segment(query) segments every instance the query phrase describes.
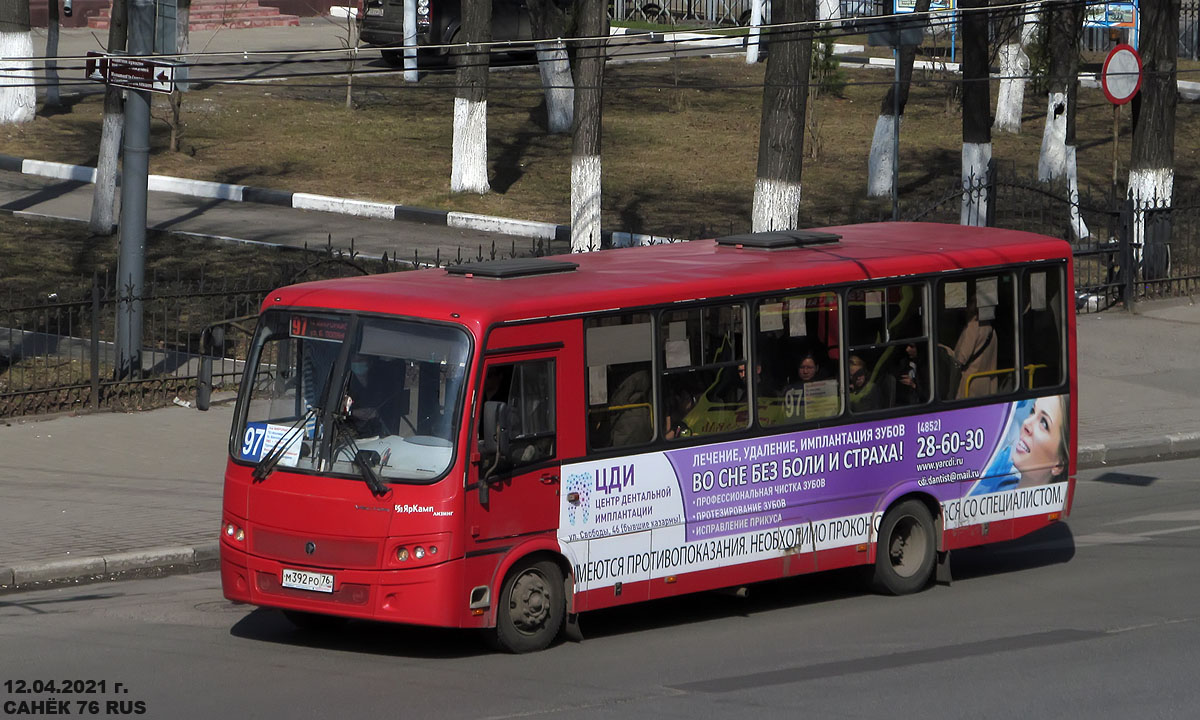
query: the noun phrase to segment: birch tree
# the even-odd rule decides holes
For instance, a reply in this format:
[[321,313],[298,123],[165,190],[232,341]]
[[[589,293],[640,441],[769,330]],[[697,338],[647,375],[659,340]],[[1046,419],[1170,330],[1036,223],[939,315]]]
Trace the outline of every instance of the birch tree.
[[1180,12],[1180,0],[1160,0],[1151,3],[1142,3],[1140,50],[1143,61],[1143,81],[1140,91],[1140,107],[1134,127],[1131,163],[1128,184],[1128,197],[1133,200],[1136,211],[1134,233],[1135,248],[1142,247],[1144,252],[1141,258],[1143,279],[1165,278],[1170,268],[1165,235],[1169,232],[1169,224],[1162,233],[1146,233],[1147,209],[1163,210],[1159,217],[1168,221],[1173,198],[1175,117],[1177,98],[1176,44]]
[[[899,51],[900,74],[899,83],[890,85],[881,103],[870,151],[868,167],[868,196],[879,197],[890,195],[894,170],[893,165],[897,160],[894,156],[896,120],[897,116],[902,119],[909,96],[917,46],[903,45]],[[930,0],[917,0],[913,14],[928,13]]]
[[15,124],[31,122],[34,118],[36,109],[36,94],[34,82],[32,58],[34,54],[30,23],[29,0],[0,0],[0,58],[6,58],[0,61],[0,124]]
[[987,209],[990,199],[987,195],[989,169],[992,153],[990,129],[990,100],[988,54],[988,19],[987,0],[960,0],[958,5],[962,12],[963,57],[962,66],[962,135],[961,176],[963,189],[960,224],[982,226],[987,224]]
[[566,13],[555,0],[528,0],[532,34],[538,41],[535,46],[540,75],[544,90],[548,131],[553,134],[570,133],[573,119],[574,88],[566,46],[562,39],[566,28]]
[[1050,63],[1047,114],[1039,157],[1038,176],[1041,181],[1065,181],[1072,199],[1071,218],[1072,232],[1080,239],[1088,237],[1089,232],[1079,213],[1075,137],[1075,118],[1078,94],[1079,44],[1081,39],[1085,6],[1083,0],[1066,0],[1046,8],[1046,30],[1045,43],[1050,49]]
[[601,128],[603,100],[603,88],[608,30],[607,3],[602,0],[578,0],[576,26],[580,40],[575,52],[574,79],[574,123],[572,143],[571,184],[571,245],[573,253],[597,250],[601,247],[602,176],[601,169]]
[[488,180],[487,130],[487,97],[489,66],[489,43],[491,39],[492,0],[463,0],[462,5],[462,35],[467,43],[453,48],[456,67],[456,92],[453,123],[451,191],[485,194],[491,190]]
[[766,64],[758,154],[757,173],[752,212],[752,228],[755,232],[798,228],[806,111],[812,52],[812,23],[816,16],[815,0],[777,0],[773,3],[769,53]]
[[998,132],[1020,133],[1025,89],[1030,69],[1030,60],[1025,50],[1033,41],[1037,28],[1040,5],[1032,5],[1023,9],[1010,7],[1000,11],[999,32],[1002,42],[998,54],[1000,75],[996,111],[993,129]]
[[[114,86],[107,86],[105,96],[101,135],[89,228],[92,233],[102,235],[111,235],[115,227],[116,197],[116,180],[124,123],[124,103],[121,89]],[[111,11],[107,53],[125,52],[127,39],[127,0],[114,0]]]

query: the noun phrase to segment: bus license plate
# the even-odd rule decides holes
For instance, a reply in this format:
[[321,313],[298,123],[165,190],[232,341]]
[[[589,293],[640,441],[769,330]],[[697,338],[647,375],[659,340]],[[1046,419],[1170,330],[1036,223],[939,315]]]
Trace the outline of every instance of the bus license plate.
[[366,15],[371,16],[383,16],[385,10],[381,7],[374,7],[366,9]]
[[282,579],[281,583],[283,587],[328,593],[332,593],[334,588],[334,578],[333,574],[319,573],[285,568],[282,572]]

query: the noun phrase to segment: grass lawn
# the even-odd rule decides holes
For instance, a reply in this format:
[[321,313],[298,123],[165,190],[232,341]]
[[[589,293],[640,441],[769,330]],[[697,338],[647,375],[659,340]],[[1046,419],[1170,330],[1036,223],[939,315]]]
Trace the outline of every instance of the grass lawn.
[[[184,133],[181,152],[167,151],[166,97],[155,95],[151,173],[560,223],[569,222],[570,137],[546,135],[541,90],[536,70],[516,69],[491,74],[488,123],[492,192],[483,196],[450,194],[453,74],[431,74],[408,86],[395,74],[357,77],[354,110],[344,109],[345,80],[321,77],[305,82],[209,85],[186,94],[183,107]],[[605,228],[688,237],[748,229],[755,176],[764,64],[748,66],[741,59],[680,58],[609,66],[605,81],[603,133],[603,203]],[[810,108],[810,128],[804,164],[801,224],[810,226],[889,216],[890,198],[865,198],[868,151],[881,100],[888,89],[892,72],[843,69],[849,83],[841,95],[821,95]],[[901,137],[901,207],[922,208],[959,176],[962,119],[952,91],[955,76],[917,70]],[[38,117],[31,125],[0,127],[0,153],[94,166],[100,131],[101,96],[75,98],[66,113]],[[1108,186],[1111,171],[1113,109],[1098,90],[1083,89],[1077,121],[1080,185]],[[1028,179],[1035,175],[1046,99],[1031,91],[1026,94],[1023,133],[994,135],[994,157]],[[1192,197],[1200,132],[1196,105],[1180,103],[1176,123],[1176,198]],[[91,250],[66,262],[72,272],[88,273],[106,259]],[[1129,110],[1123,110],[1121,128],[1122,178],[1127,171],[1130,145]],[[0,266],[13,268],[11,250],[0,247]]]

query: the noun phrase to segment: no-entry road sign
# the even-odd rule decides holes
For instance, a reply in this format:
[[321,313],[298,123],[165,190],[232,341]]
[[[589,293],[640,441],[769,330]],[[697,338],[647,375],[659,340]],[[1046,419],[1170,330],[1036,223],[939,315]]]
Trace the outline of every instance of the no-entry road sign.
[[1142,61],[1137,51],[1128,44],[1119,44],[1109,52],[1103,64],[1100,77],[1102,89],[1109,101],[1116,105],[1126,104],[1136,95],[1142,82]]

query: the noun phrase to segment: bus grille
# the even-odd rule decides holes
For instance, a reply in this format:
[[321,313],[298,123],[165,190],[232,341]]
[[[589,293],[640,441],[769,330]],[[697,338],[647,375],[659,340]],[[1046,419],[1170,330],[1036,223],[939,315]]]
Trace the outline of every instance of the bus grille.
[[[380,567],[380,541],[372,540],[337,539],[315,537],[299,534],[293,534],[259,528],[250,532],[251,552],[258,556],[308,566],[373,569]],[[313,549],[311,553],[306,550],[309,542],[313,542]]]

